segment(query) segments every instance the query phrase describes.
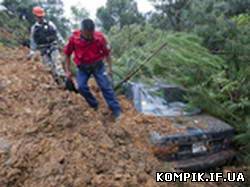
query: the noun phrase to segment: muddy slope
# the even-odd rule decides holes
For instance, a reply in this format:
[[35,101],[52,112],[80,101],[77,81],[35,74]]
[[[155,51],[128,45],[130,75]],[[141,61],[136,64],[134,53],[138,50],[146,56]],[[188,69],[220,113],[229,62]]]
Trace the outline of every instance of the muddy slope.
[[175,133],[176,129],[172,128],[168,120],[143,116],[135,111],[130,102],[126,100],[123,96],[119,97],[124,113],[119,125],[113,122],[99,91],[93,84],[92,88],[102,105],[98,112],[91,110],[81,96],[59,89],[50,75],[38,61],[25,61],[24,57],[27,51],[23,49],[8,49],[0,46],[0,168],[0,187],[31,186],[42,187],[59,186],[72,187],[95,186],[158,186],[154,180],[156,170],[164,169],[164,165],[157,160],[152,154],[148,140],[148,132],[160,128],[169,133]]

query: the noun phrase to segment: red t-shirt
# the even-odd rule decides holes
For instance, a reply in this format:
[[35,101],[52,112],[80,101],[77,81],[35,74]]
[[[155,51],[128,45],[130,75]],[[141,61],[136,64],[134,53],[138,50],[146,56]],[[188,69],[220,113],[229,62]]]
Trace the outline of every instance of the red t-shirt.
[[64,48],[64,53],[68,56],[74,54],[74,61],[76,65],[85,64],[91,64],[102,60],[110,54],[110,50],[108,46],[107,42],[104,36],[101,32],[94,32],[94,38],[92,41],[88,41],[82,38],[81,39],[81,34],[80,30],[78,30],[74,32],[70,38],[68,43]]

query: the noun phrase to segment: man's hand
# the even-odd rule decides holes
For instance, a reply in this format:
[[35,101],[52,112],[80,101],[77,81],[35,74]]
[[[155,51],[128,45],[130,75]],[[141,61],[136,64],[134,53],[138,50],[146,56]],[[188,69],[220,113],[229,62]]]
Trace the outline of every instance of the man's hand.
[[66,71],[66,75],[68,79],[72,80],[73,75],[71,71]]
[[71,60],[70,56],[66,56],[65,61],[66,61],[65,68],[66,75],[68,79],[72,80],[73,76],[70,65],[71,61]]
[[58,49],[60,53],[63,53],[64,52],[64,48],[63,45],[59,45],[61,46],[58,46]]

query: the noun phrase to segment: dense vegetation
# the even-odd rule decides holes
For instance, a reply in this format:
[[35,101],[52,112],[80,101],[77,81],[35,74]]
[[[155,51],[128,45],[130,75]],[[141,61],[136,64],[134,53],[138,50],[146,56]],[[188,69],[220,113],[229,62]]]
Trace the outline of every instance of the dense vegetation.
[[153,59],[151,63],[143,68],[136,78],[139,79],[143,76],[147,77],[145,80],[159,79],[164,82],[177,82],[185,86],[194,86],[202,83],[210,77],[213,72],[218,72],[221,68],[223,64],[223,59],[209,53],[208,49],[207,49],[201,45],[202,41],[198,36],[192,34],[182,33],[165,32],[158,29],[154,29],[149,25],[145,26],[131,25],[123,28],[122,32],[117,32],[116,28],[113,28],[110,33],[112,35],[111,43],[114,48],[114,52],[117,56],[115,71],[122,76],[119,77],[124,77],[128,72],[132,70],[152,53],[162,44],[166,42],[167,46],[156,56]]
[[169,45],[144,68],[136,78],[142,80],[157,80],[177,83],[189,89],[193,105],[200,107],[205,111],[226,121],[235,127],[239,135],[236,137],[236,143],[240,143],[242,152],[246,161],[250,162],[250,146],[248,143],[250,139],[250,41],[250,1],[242,1],[232,0],[228,1],[218,0],[214,0],[204,1],[200,0],[188,1],[183,0],[173,1],[153,0],[158,11],[149,13],[146,20],[146,24],[135,24],[123,27],[114,27],[109,30],[109,35],[111,39],[114,53],[117,64],[116,70],[123,76],[141,62],[155,50],[159,46],[166,41]]
[[[97,12],[98,23],[109,37],[112,45],[116,72],[122,77],[133,68],[139,64],[163,43],[167,42],[168,46],[137,74],[135,79],[143,81],[161,81],[177,83],[189,89],[192,104],[226,121],[235,127],[238,133],[236,140],[244,156],[244,160],[250,162],[250,116],[250,10],[250,0],[150,0],[157,9],[144,15],[138,11],[136,0],[107,0],[106,6],[100,8]],[[0,27],[12,35],[8,38],[1,30],[0,42],[11,44],[22,43],[28,36],[28,29],[34,21],[31,11],[32,6],[39,4],[47,8],[48,12],[48,18],[55,22],[61,33],[66,36],[72,27],[77,28],[77,22],[88,15],[85,9],[78,7],[72,7],[73,21],[69,22],[63,15],[63,6],[62,1],[38,1],[26,0],[21,3],[17,0],[4,0],[3,3],[9,11],[0,12]]]
[[[9,46],[17,45],[24,42],[27,38],[28,33],[27,32],[28,23],[27,22],[23,20],[21,25],[19,19],[19,18],[14,15],[7,14],[6,12],[0,12],[0,26],[1,24],[0,33],[0,43],[3,43]],[[7,20],[9,21],[6,21]]]

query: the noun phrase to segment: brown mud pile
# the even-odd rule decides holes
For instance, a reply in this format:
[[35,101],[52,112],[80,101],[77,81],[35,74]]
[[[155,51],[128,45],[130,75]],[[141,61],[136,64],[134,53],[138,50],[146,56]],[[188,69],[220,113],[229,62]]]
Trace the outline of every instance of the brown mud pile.
[[153,156],[148,139],[149,132],[159,129],[170,134],[174,133],[178,130],[173,128],[168,120],[154,117],[146,117],[136,112],[131,103],[122,96],[119,97],[124,112],[120,123],[114,123],[98,89],[94,86],[91,87],[96,94],[101,104],[100,110],[96,112],[90,109],[81,96],[58,88],[50,75],[38,61],[29,61],[23,60],[27,51],[23,49],[8,49],[0,46],[0,161],[0,186],[31,186],[42,187],[59,186],[72,187],[95,186],[160,186],[155,183],[155,171],[164,169],[164,165]]

